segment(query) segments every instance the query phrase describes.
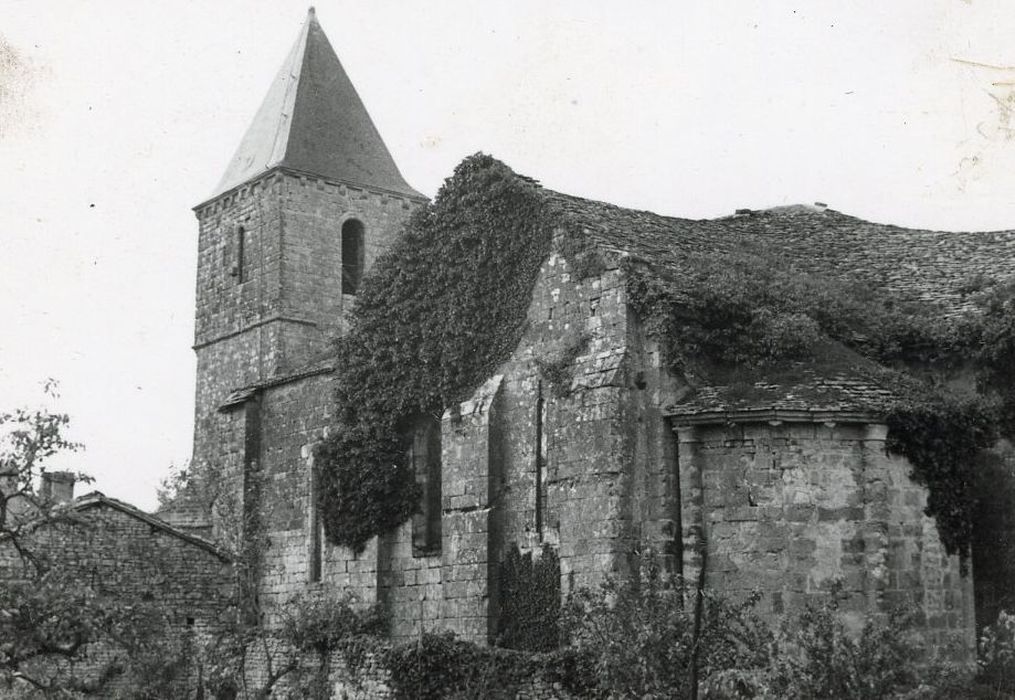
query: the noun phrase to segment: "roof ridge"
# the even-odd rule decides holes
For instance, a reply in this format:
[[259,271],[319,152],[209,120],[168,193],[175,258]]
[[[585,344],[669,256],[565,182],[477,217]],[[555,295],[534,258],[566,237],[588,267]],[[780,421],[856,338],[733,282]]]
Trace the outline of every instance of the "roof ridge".
[[183,531],[152,514],[146,512],[129,503],[107,496],[103,493],[96,490],[83,495],[74,500],[69,506],[74,510],[80,510],[97,505],[106,505],[145,522],[174,536],[204,549],[227,561],[231,561],[233,557],[228,551],[211,542],[200,537]]

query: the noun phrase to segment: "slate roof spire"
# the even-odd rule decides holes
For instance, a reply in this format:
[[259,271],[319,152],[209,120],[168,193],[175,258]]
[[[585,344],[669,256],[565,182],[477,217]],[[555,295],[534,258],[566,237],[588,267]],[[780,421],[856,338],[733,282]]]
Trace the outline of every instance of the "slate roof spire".
[[414,197],[422,196],[405,182],[358,95],[317,20],[314,8],[310,6],[306,20],[294,44],[213,194],[217,196],[275,167],[285,167],[344,182],[375,187]]

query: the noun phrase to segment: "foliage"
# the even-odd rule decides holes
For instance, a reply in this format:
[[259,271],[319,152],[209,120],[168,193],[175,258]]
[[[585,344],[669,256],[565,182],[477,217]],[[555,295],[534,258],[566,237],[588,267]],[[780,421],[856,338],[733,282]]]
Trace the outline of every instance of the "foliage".
[[577,358],[587,352],[591,338],[588,333],[582,332],[572,339],[561,351],[558,357],[552,360],[543,360],[537,359],[536,363],[541,376],[549,385],[552,394],[558,398],[564,398],[569,394],[573,378],[574,364]]
[[561,601],[560,560],[553,548],[544,543],[540,556],[534,559],[531,552],[521,553],[516,544],[509,549],[500,565],[500,608],[498,618],[497,644],[507,648],[529,651],[551,651],[560,645],[560,632],[559,625]]
[[702,590],[701,623],[695,624],[696,607],[691,603],[699,593],[676,577],[663,575],[650,557],[641,574],[624,583],[607,581],[597,590],[581,589],[566,609],[572,652],[584,652],[590,663],[584,675],[594,678],[595,686],[584,691],[581,697],[702,698],[717,700],[756,698],[795,700],[909,698],[935,698],[935,688],[949,687],[956,676],[968,682],[968,675],[955,676],[951,668],[927,666],[908,614],[899,612],[880,617],[868,616],[861,630],[851,632],[842,621],[841,587],[835,585],[831,595],[807,606],[801,613],[787,616],[776,630],[752,611],[757,595],[736,603],[713,591]]
[[1015,437],[1015,397],[1009,389],[1015,384],[1015,282],[993,288],[984,293],[980,301],[983,312],[976,335],[978,341],[975,359],[979,372],[978,379],[979,388],[984,395],[997,397],[1000,407],[1000,428],[1003,435]]
[[648,325],[649,332],[665,341],[669,362],[676,370],[686,369],[687,363],[705,360],[714,364],[763,367],[795,360],[813,360],[824,340],[837,341],[865,356],[884,362],[912,361],[949,364],[968,348],[969,334],[962,323],[942,321],[940,310],[933,305],[898,301],[866,284],[806,272],[792,266],[759,241],[742,241],[731,249],[690,256],[680,276],[656,272],[636,263],[628,265],[628,288],[633,308]]
[[788,384],[813,372],[820,376],[845,372],[890,388],[898,400],[871,408],[887,415],[890,451],[909,458],[915,480],[929,488],[927,514],[934,516],[948,553],[959,554],[965,567],[971,544],[975,503],[973,466],[979,453],[997,439],[999,428],[1015,427],[1015,399],[1005,396],[977,399],[957,394],[923,376],[924,367],[955,368],[972,357],[978,360],[984,394],[1010,385],[1015,378],[1015,306],[1012,289],[979,291],[973,300],[981,309],[959,319],[946,316],[933,304],[902,301],[880,289],[830,275],[807,272],[789,264],[762,239],[740,240],[729,249],[691,256],[680,276],[661,273],[640,264],[629,264],[628,287],[632,305],[649,334],[661,340],[670,368],[691,377],[721,383],[737,370],[748,388],[758,380]]
[[[585,691],[587,676],[579,679],[576,672],[588,670],[571,649],[551,654],[530,653],[477,645],[457,638],[451,633],[428,633],[421,634],[417,641],[395,645],[385,655],[385,664],[391,674],[391,681],[396,698],[400,700],[441,700],[445,698],[509,700],[515,698],[523,685],[541,677],[546,684],[559,683],[563,688],[572,691]],[[579,697],[589,697],[583,693]]]
[[[350,669],[355,673],[362,661],[365,650],[374,646],[368,641],[384,633],[386,620],[377,605],[364,606],[352,595],[321,591],[304,591],[292,597],[277,610],[278,624],[270,629],[261,624],[251,623],[248,616],[238,609],[227,612],[210,642],[204,645],[201,655],[204,686],[214,698],[250,697],[271,698],[283,682],[301,689],[302,697],[319,697],[328,674],[331,652],[341,650]],[[254,657],[263,661],[265,672],[263,682],[253,686],[246,670]],[[316,662],[309,667],[307,663],[307,653],[316,656]]]
[[282,622],[279,632],[280,639],[300,650],[330,651],[336,648],[341,641],[359,635],[382,635],[386,628],[386,621],[380,607],[376,605],[363,607],[351,594],[337,596],[323,592],[319,594],[309,593],[297,594],[284,605],[282,612]]
[[989,582],[986,586],[977,586],[976,595],[977,614],[987,621],[994,620],[1001,610],[1015,610],[1015,538],[1011,535],[1015,530],[1015,450],[1010,443],[1002,442],[993,449],[980,454],[975,469],[976,481],[975,485],[977,506],[974,513],[974,530],[973,569],[978,583]]
[[1001,610],[995,623],[985,628],[980,640],[980,670],[981,680],[999,692],[1015,693],[1015,615]]
[[935,517],[942,542],[949,553],[958,553],[965,570],[972,540],[976,496],[974,467],[981,451],[992,446],[998,438],[994,409],[979,398],[952,398],[939,393],[917,399],[911,398],[895,403],[887,415],[888,434],[887,449],[906,457],[914,467],[912,475],[916,482],[929,486],[926,514]]
[[131,628],[132,643],[124,644],[126,650],[123,677],[117,684],[114,697],[126,700],[160,700],[164,698],[187,697],[196,684],[192,674],[196,652],[194,636],[190,630],[184,633],[174,632],[155,604],[148,604],[148,615],[142,614],[140,622]]
[[728,669],[759,669],[768,662],[772,636],[770,630],[752,611],[756,597],[736,604],[708,591],[702,591],[701,618],[696,617],[697,606],[689,603],[699,594],[678,577],[664,574],[651,556],[641,571],[622,583],[609,579],[596,591],[582,589],[570,600],[565,612],[565,629],[574,648],[592,658],[598,696],[652,698],[689,697],[696,677],[705,678]]
[[834,590],[832,596],[821,605],[811,604],[794,619],[786,622],[777,639],[777,652],[772,656],[764,684],[774,696],[791,700],[831,699],[840,700],[878,700],[915,687],[920,684],[919,648],[913,635],[909,630],[909,616],[900,612],[893,613],[887,620],[876,620],[868,617],[859,635],[849,633],[839,615],[839,595]]
[[[29,564],[40,574],[47,568],[47,563],[39,558],[43,555],[26,546],[25,539],[42,524],[61,522],[74,522],[74,515],[60,504],[45,498],[36,488],[52,458],[81,449],[80,445],[69,440],[64,436],[69,420],[67,414],[53,413],[45,409],[30,409],[20,408],[10,412],[0,412],[0,536],[14,547],[21,560]],[[45,393],[51,398],[57,398],[56,383],[50,379],[45,386]],[[86,474],[74,474],[76,481],[87,483],[92,480]]]
[[161,479],[156,491],[157,501],[157,511],[172,505],[176,499],[184,496],[188,486],[194,478],[188,466],[182,467],[171,465],[168,474]]
[[474,155],[461,163],[431,203],[415,212],[402,236],[378,259],[364,283],[353,308],[350,332],[337,342],[336,354],[341,360],[336,371],[337,425],[315,454],[321,473],[321,503],[325,529],[330,541],[361,551],[369,538],[403,523],[418,507],[419,492],[406,457],[406,430],[419,416],[439,414],[468,397],[516,347],[523,332],[532,289],[541,264],[548,255],[556,216],[536,185],[514,175],[506,166],[485,155]]

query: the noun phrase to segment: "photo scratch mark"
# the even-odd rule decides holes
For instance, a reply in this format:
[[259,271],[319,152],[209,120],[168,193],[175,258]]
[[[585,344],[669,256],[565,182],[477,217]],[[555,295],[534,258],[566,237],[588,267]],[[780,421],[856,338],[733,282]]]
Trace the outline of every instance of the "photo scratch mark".
[[[991,160],[992,153],[1000,144],[1015,143],[1015,66],[1004,65],[962,58],[952,56],[950,60],[969,68],[970,78],[991,99],[976,121],[974,138],[963,142],[969,149],[959,161],[953,175],[958,182],[958,189],[962,192],[971,181],[978,179],[981,170]],[[991,79],[985,76],[982,71],[992,71]],[[996,75],[997,71],[1008,75]]]
[[32,60],[24,56],[0,35],[0,142],[10,137],[16,132],[30,127],[37,121],[38,113],[32,98],[41,70]]
[[1015,71],[1015,66],[1005,66],[955,57],[953,56],[949,60],[962,64],[980,68],[984,68],[994,70],[1011,71]]

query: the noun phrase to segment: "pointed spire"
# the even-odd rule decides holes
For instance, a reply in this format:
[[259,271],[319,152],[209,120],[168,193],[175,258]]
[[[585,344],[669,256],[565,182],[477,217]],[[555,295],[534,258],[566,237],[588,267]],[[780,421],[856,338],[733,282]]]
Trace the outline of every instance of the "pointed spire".
[[335,180],[380,188],[412,196],[422,196],[405,182],[358,95],[317,20],[314,8],[310,6],[305,23],[213,195],[217,196],[275,167],[286,167]]

